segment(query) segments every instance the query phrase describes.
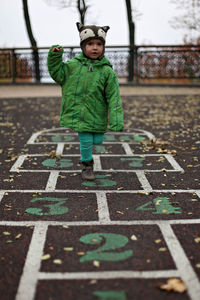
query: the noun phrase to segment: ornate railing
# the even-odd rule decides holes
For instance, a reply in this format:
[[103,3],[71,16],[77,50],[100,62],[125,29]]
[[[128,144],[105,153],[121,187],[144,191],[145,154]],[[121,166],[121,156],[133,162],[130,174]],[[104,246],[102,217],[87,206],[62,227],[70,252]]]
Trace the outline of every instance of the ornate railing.
[[[125,82],[128,80],[136,84],[145,83],[195,83],[200,84],[200,46],[171,46],[138,46],[134,47],[122,46],[106,46],[106,56],[110,61],[120,80]],[[0,83],[11,82],[15,83],[22,82],[30,82],[34,83],[38,77],[36,73],[33,50],[29,48],[18,48],[14,49],[0,49]],[[40,74],[41,82],[52,82],[48,72],[46,61],[47,61],[48,48],[38,48],[40,67]],[[66,61],[72,58],[80,53],[80,47],[65,47],[65,50],[63,60]]]

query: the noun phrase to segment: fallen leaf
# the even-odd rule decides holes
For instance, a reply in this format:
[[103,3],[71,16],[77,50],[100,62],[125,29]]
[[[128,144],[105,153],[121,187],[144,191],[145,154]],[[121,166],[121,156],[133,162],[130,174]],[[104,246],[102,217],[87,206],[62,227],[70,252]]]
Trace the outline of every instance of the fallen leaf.
[[198,237],[194,239],[196,243],[200,243],[200,237]]
[[137,240],[137,238],[134,234],[131,236],[131,240]]
[[19,239],[22,235],[21,233],[16,236],[15,235],[15,239]]
[[163,252],[167,250],[167,248],[163,247],[162,247],[158,249],[160,250],[158,251]]
[[52,256],[50,254],[46,254],[42,256],[41,259],[42,260],[47,260]]
[[119,214],[125,215],[124,214],[124,213],[120,211],[115,211]]
[[54,258],[53,263],[58,264],[62,264],[62,260],[58,259],[55,259]]
[[3,232],[4,235],[10,235],[12,233],[8,232]]
[[100,266],[100,262],[95,260],[94,259],[93,264],[95,267],[99,267]]
[[187,288],[186,287],[183,281],[179,279],[175,278],[172,278],[168,279],[166,284],[162,284],[159,288],[167,291],[174,291],[180,293],[181,293],[185,292]]
[[63,249],[66,251],[73,251],[74,248],[72,247],[64,247]]

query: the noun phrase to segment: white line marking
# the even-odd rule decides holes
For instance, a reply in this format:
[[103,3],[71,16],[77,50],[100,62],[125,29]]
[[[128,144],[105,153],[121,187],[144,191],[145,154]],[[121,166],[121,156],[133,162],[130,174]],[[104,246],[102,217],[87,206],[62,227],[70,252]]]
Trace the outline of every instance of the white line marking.
[[200,198],[200,190],[198,191],[196,191],[197,196]]
[[58,155],[62,155],[63,153],[64,148],[65,144],[63,143],[58,143],[57,145],[56,154]]
[[0,204],[2,200],[5,193],[4,191],[0,191]]
[[17,159],[16,161],[10,170],[10,172],[20,172],[20,169],[19,169],[24,162],[24,160],[30,155],[20,155]]
[[[120,169],[100,169],[98,168],[102,168],[101,165],[100,159],[94,157],[94,155],[93,154],[94,162],[94,171],[103,172],[107,172],[122,173],[135,173],[141,170],[136,169],[126,169],[128,170]],[[25,169],[13,169],[13,166],[12,168],[10,171],[10,172],[27,173],[27,172],[34,173],[42,173],[49,172],[52,170],[46,169],[47,170],[41,169],[31,169],[33,170]],[[59,169],[59,171],[67,173],[71,173],[80,172],[82,171],[79,169],[72,169],[68,170],[64,169]],[[162,169],[158,170],[146,169],[142,169],[141,171],[149,173],[159,173],[164,171]],[[172,169],[170,170],[165,170],[165,172],[170,173],[174,173],[178,171],[173,169]],[[52,171],[54,170],[53,168]]]
[[133,156],[133,153],[128,143],[122,143],[122,147],[123,147],[126,154],[126,155],[131,156]]
[[184,281],[187,287],[187,291],[189,295],[192,300],[198,300],[200,296],[200,283],[182,247],[172,229],[170,225],[166,224],[160,224],[160,229],[166,242],[169,249],[176,265],[179,271],[183,281]]
[[101,223],[110,222],[109,210],[107,201],[106,194],[102,191],[98,191],[100,192],[96,192],[98,208],[99,222]]
[[[100,226],[103,224],[99,221],[70,221],[66,222],[52,221],[0,221],[0,227],[1,225],[10,226],[33,226],[42,224],[46,224],[48,226],[64,226],[62,225],[71,226]],[[121,226],[126,225],[124,226],[131,225],[129,226],[136,225],[159,225],[157,226],[163,225],[163,226],[167,225],[186,224],[200,224],[200,219],[183,219],[177,220],[179,219],[175,220],[168,220],[164,221],[154,220],[147,220],[127,221],[105,221],[104,220],[103,225],[115,225],[113,226],[119,225]]]
[[64,273],[60,273],[56,272],[52,273],[48,273],[40,272],[39,275],[39,279],[42,280],[50,280],[54,279],[61,280],[66,279],[71,280],[92,279],[121,279],[119,278],[126,279],[136,278],[147,279],[167,278],[174,277],[180,277],[179,273],[175,270],[155,271],[129,271],[123,270],[121,271],[112,271],[90,272],[84,272]]
[[137,171],[136,174],[139,181],[142,186],[142,187],[145,191],[150,192],[153,190],[150,184],[145,175],[145,172],[143,171]]
[[[199,198],[200,196],[200,190],[152,190],[152,193],[181,193],[196,194]],[[63,193],[95,193],[99,191],[97,190],[76,190],[59,189],[52,191],[48,191],[50,192]],[[121,194],[125,193],[138,194],[146,193],[146,191],[141,189],[142,190],[119,190],[121,191],[115,190],[102,190],[103,192],[108,193],[116,193]],[[22,193],[32,193],[33,191],[37,193],[43,193],[46,191],[44,190],[38,189],[29,190],[31,189],[23,190],[16,190],[12,189],[14,190],[2,190],[2,192],[6,192],[13,193],[17,192]]]
[[99,155],[93,155],[94,163],[94,171],[101,171],[102,169],[100,157]]
[[27,144],[34,144],[34,143],[38,136],[42,134],[43,131],[38,131],[40,132],[37,132],[33,134],[32,135],[28,141],[27,140]]
[[174,169],[174,170],[179,171],[184,171],[176,161],[173,156],[168,154],[164,154],[164,155],[169,162],[172,166]]
[[49,177],[45,190],[46,191],[48,192],[55,191],[57,180],[59,175],[59,171],[51,171]]
[[35,226],[32,238],[27,255],[26,261],[24,266],[23,273],[21,277],[17,293],[15,300],[28,300],[26,299],[32,300],[34,299],[35,291],[38,278],[38,274],[40,267],[41,260],[40,260],[43,253],[43,249],[46,237],[47,227],[43,222],[40,222],[39,224]]

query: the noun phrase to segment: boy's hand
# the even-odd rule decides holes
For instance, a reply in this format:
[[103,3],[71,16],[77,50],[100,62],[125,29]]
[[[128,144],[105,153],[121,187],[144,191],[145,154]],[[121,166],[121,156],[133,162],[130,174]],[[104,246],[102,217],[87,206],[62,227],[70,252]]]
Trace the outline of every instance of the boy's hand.
[[60,46],[56,46],[58,47],[55,47],[51,50],[54,52],[58,52],[62,50]]

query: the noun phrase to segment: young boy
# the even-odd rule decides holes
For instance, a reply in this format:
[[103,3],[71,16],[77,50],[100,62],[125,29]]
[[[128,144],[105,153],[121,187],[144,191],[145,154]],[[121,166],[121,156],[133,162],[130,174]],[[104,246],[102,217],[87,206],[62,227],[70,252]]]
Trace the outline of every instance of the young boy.
[[119,91],[119,86],[117,77],[108,59],[104,57],[106,34],[109,29],[108,26],[101,27],[97,26],[87,26],[77,23],[77,27],[79,32],[81,41],[80,44],[82,51],[80,55],[66,62],[62,62],[63,46],[55,45],[50,48],[48,56],[48,67],[50,75],[57,83],[61,85],[62,91],[62,100],[60,118],[60,125],[66,127],[71,128],[78,132],[78,136],[80,141],[80,146],[82,169],[82,180],[94,180],[93,165],[94,164],[92,155],[93,145],[103,143],[104,139],[104,134],[107,130],[108,120],[108,113],[109,111],[110,131],[123,131],[123,113],[122,104]]

